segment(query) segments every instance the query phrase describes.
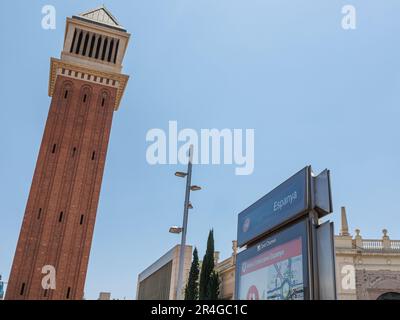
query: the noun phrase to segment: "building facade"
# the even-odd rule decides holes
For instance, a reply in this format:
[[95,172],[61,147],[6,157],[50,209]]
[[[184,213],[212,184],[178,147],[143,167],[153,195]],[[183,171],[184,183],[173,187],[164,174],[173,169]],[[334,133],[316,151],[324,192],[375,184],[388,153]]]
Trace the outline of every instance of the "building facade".
[[[340,300],[353,300],[400,299],[400,240],[390,240],[387,230],[383,230],[383,235],[381,239],[363,239],[358,228],[354,236],[349,233],[346,211],[343,206],[341,214],[341,229],[339,235],[335,236],[336,278],[337,298]],[[238,250],[236,241],[233,241],[231,257],[217,263],[216,269],[219,273],[221,282],[220,291],[220,298],[229,300],[234,298],[235,285],[235,269],[237,250]]]
[[[52,98],[24,216],[7,288],[6,299],[82,299],[105,162],[114,110],[117,110],[129,76],[121,74],[122,62],[130,36],[105,7],[101,7],[67,19],[63,49],[59,60],[51,57],[49,85],[49,94]],[[43,279],[46,275],[50,276],[43,284]]]
[[356,229],[354,236],[350,234],[348,226],[345,208],[342,208],[342,225],[339,235],[335,237],[336,265],[336,275],[338,299],[355,300],[400,299],[400,240],[391,240],[386,229],[382,230],[383,235],[381,239],[366,239],[361,236],[360,230]]
[[[177,245],[170,250],[142,272],[138,276],[136,295],[136,300],[176,300],[177,293],[179,261],[180,245]],[[184,269],[183,276],[183,287],[185,287],[191,265],[192,253],[192,247],[187,245],[185,249]]]
[[99,296],[97,300],[111,300],[111,293],[109,292],[101,292],[100,291]]

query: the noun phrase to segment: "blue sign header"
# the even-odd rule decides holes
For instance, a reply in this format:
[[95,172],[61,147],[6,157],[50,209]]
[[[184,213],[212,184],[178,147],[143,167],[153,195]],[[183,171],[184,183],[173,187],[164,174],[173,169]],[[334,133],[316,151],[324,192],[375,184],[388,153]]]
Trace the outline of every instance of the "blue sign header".
[[272,191],[240,213],[238,217],[238,231],[237,240],[240,247],[255,239],[292,220],[307,212],[311,205],[309,198],[310,193],[309,189],[311,173],[311,167],[307,166],[277,187]]

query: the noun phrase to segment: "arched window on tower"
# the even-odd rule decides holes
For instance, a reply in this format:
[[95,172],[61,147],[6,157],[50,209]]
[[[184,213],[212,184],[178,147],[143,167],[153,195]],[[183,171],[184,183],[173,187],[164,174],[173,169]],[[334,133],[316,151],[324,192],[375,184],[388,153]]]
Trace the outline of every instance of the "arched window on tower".
[[104,107],[106,105],[108,97],[108,94],[106,92],[102,92],[101,95],[101,107]]

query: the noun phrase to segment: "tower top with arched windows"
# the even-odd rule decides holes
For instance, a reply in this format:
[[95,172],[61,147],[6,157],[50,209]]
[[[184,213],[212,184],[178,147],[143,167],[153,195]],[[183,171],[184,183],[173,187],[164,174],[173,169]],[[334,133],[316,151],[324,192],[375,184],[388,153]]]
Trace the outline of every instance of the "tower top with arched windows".
[[103,6],[97,8],[84,12],[78,15],[67,18],[63,48],[61,55],[61,59],[52,58],[49,83],[49,96],[52,96],[56,79],[59,74],[69,77],[81,79],[117,88],[117,97],[114,109],[118,109],[119,104],[123,94],[128,79],[127,75],[122,74],[122,63],[126,50],[130,35],[119,23],[115,17]]

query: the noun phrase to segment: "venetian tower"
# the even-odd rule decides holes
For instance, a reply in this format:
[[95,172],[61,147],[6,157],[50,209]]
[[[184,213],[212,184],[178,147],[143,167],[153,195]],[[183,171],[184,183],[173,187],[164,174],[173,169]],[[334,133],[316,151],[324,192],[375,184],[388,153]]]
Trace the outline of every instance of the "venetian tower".
[[[32,182],[7,288],[6,299],[82,299],[101,186],[113,115],[118,108],[129,77],[121,73],[122,63],[130,35],[104,6],[67,19],[63,48],[60,59],[52,58],[50,65],[49,94],[52,98]],[[54,266],[56,285],[55,289],[46,287],[50,282],[41,283],[45,276],[49,274]]]

